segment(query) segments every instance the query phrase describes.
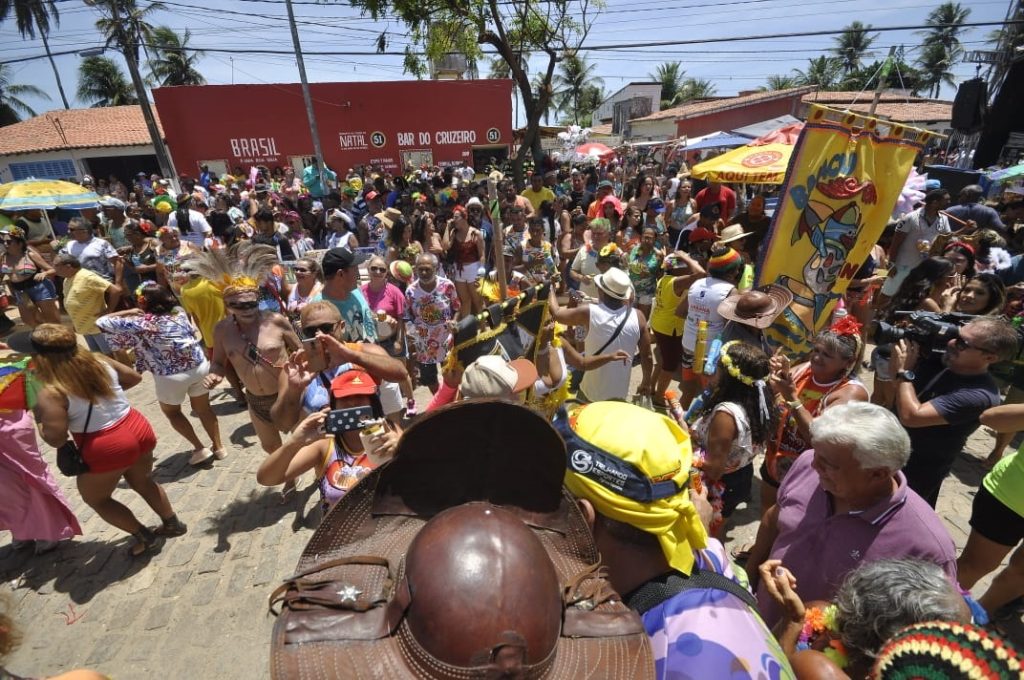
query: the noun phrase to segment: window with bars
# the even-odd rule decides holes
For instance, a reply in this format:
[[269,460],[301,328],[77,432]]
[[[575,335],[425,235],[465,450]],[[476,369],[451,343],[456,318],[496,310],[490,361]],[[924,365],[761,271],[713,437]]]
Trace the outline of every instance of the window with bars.
[[59,160],[19,163],[10,163],[10,169],[14,180],[33,178],[40,179],[67,179],[76,177],[77,173],[74,163],[69,159],[59,159]]

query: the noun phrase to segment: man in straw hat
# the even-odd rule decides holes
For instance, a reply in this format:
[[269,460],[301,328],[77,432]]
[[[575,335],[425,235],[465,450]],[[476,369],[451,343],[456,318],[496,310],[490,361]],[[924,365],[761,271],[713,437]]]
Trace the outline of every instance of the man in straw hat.
[[738,667],[755,676],[783,678],[794,677],[786,657],[757,612],[742,572],[734,570],[721,542],[707,536],[705,521],[710,520],[710,505],[689,487],[692,452],[688,435],[673,419],[630,404],[603,402],[578,407],[556,417],[555,426],[566,440],[568,467],[564,480],[587,520],[611,582],[628,606],[640,613],[654,649],[658,677],[729,678]]
[[578,389],[578,397],[585,401],[602,401],[612,399],[625,399],[628,395],[632,363],[639,350],[643,378],[637,388],[637,395],[650,395],[652,386],[653,356],[647,320],[642,312],[632,307],[633,288],[628,274],[620,269],[613,267],[594,278],[599,301],[572,308],[560,306],[554,288],[549,292],[549,305],[552,318],[559,323],[586,328],[584,345],[586,357],[620,353],[624,360],[610,362],[586,372]]
[[599,556],[581,512],[564,490],[565,444],[547,420],[527,408],[501,401],[469,400],[423,416],[398,443],[393,460],[368,474],[339,500],[307,544],[296,570],[271,596],[271,608],[282,607],[272,638],[271,675],[278,680],[324,677],[355,678],[511,678],[617,680],[622,678],[653,679],[656,668],[639,618],[625,607],[598,569]]
[[718,314],[726,321],[721,337],[723,343],[736,340],[758,347],[770,355],[774,351],[768,343],[763,331],[772,325],[775,321],[793,301],[793,294],[787,287],[776,284],[772,284],[742,292],[735,290],[718,305]]

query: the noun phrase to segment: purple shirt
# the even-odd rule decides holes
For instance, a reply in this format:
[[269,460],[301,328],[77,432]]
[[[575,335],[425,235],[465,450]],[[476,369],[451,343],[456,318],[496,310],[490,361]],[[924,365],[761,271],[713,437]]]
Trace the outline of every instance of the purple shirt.
[[[920,496],[909,488],[902,472],[896,473],[898,487],[892,496],[865,510],[839,514],[834,513],[831,494],[821,488],[817,472],[812,467],[813,449],[802,454],[790,468],[779,490],[777,504],[779,509],[778,532],[769,559],[780,559],[797,579],[799,596],[806,602],[832,599],[846,574],[862,563],[888,558],[915,558],[938,564],[954,581],[956,576],[956,554],[953,542],[940,518]],[[772,627],[782,614],[762,584],[757,592],[759,607],[767,624]]]

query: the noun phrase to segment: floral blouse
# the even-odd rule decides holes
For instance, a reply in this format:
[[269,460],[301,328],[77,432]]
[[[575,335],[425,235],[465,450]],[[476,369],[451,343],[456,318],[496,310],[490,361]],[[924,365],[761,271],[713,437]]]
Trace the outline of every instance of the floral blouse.
[[448,323],[456,317],[460,305],[454,284],[449,279],[439,276],[433,291],[423,291],[417,280],[406,289],[406,307],[411,327],[407,327],[407,332],[413,343],[414,355],[417,362],[424,364],[439,364],[445,362],[452,339]]
[[196,369],[206,361],[201,342],[186,314],[179,309],[169,314],[159,315],[145,313],[128,316],[105,316],[97,320],[96,324],[105,334],[112,349],[119,350],[135,349],[136,353],[135,369],[141,372],[149,369],[156,375],[165,376],[181,374]]

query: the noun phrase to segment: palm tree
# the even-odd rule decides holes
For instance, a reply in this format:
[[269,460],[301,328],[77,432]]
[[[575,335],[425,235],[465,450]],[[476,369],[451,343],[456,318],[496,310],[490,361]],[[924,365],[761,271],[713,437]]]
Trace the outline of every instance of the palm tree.
[[789,89],[800,86],[801,82],[799,76],[775,75],[770,75],[767,80],[766,85],[760,87],[759,90],[764,91],[773,91]]
[[33,39],[38,31],[55,77],[58,89],[65,109],[70,108],[55,61],[52,55],[48,40],[51,27],[50,23],[51,17],[55,25],[59,25],[59,14],[54,0],[0,0],[0,25],[7,18],[12,8],[15,14],[17,28],[22,38]]
[[714,97],[716,90],[716,86],[708,80],[702,79],[688,78],[684,81],[682,89],[675,99],[677,104]]
[[199,50],[188,51],[187,46],[191,33],[187,28],[182,39],[169,27],[162,26],[156,28],[153,32],[154,58],[150,62],[150,78],[161,86],[202,85],[206,82],[204,76],[194,67],[203,52]]
[[87,5],[97,8],[103,16],[95,22],[96,27],[106,38],[106,47],[114,47],[126,55],[130,54],[138,64],[140,57],[140,48],[154,42],[155,29],[148,19],[154,12],[167,10],[166,6],[159,1],[148,2],[144,8],[137,7],[135,0],[85,0]]
[[956,85],[952,68],[962,52],[962,47],[952,53],[948,52],[942,44],[938,42],[922,46],[921,54],[917,61],[917,65],[921,72],[924,85],[929,89],[931,96],[937,98],[943,84]]
[[870,36],[867,32],[871,30],[871,25],[865,25],[858,21],[854,21],[844,29],[843,33],[835,38],[836,46],[832,51],[840,60],[844,71],[848,73],[854,71],[860,66],[862,58],[879,35]]
[[603,85],[603,80],[593,74],[595,66],[586,62],[586,58],[576,53],[569,53],[560,64],[561,71],[555,74],[552,83],[555,89],[556,108],[570,118],[574,123],[579,124],[581,116],[585,112],[580,109],[585,86],[589,85],[598,86]]
[[932,10],[929,14],[925,23],[932,28],[918,33],[925,36],[923,45],[940,44],[948,50],[961,47],[959,36],[964,29],[962,25],[970,15],[971,9],[962,7],[958,2],[945,2]]
[[794,69],[794,73],[801,85],[813,85],[823,90],[834,89],[838,84],[842,66],[838,58],[822,55],[815,59],[809,59],[806,70]]
[[45,92],[32,85],[14,84],[10,82],[12,74],[10,65],[0,63],[0,126],[6,126],[21,120],[21,114],[34,117],[38,114],[19,97],[23,95],[31,95],[47,100],[51,99]]
[[650,74],[651,79],[661,84],[661,108],[667,108],[676,104],[676,100],[684,85],[685,74],[679,61],[666,62],[659,65],[654,73]]
[[134,89],[115,61],[106,57],[96,56],[84,59],[79,68],[79,83],[77,93],[78,99],[88,103],[93,107],[104,107],[137,104],[138,100]]

